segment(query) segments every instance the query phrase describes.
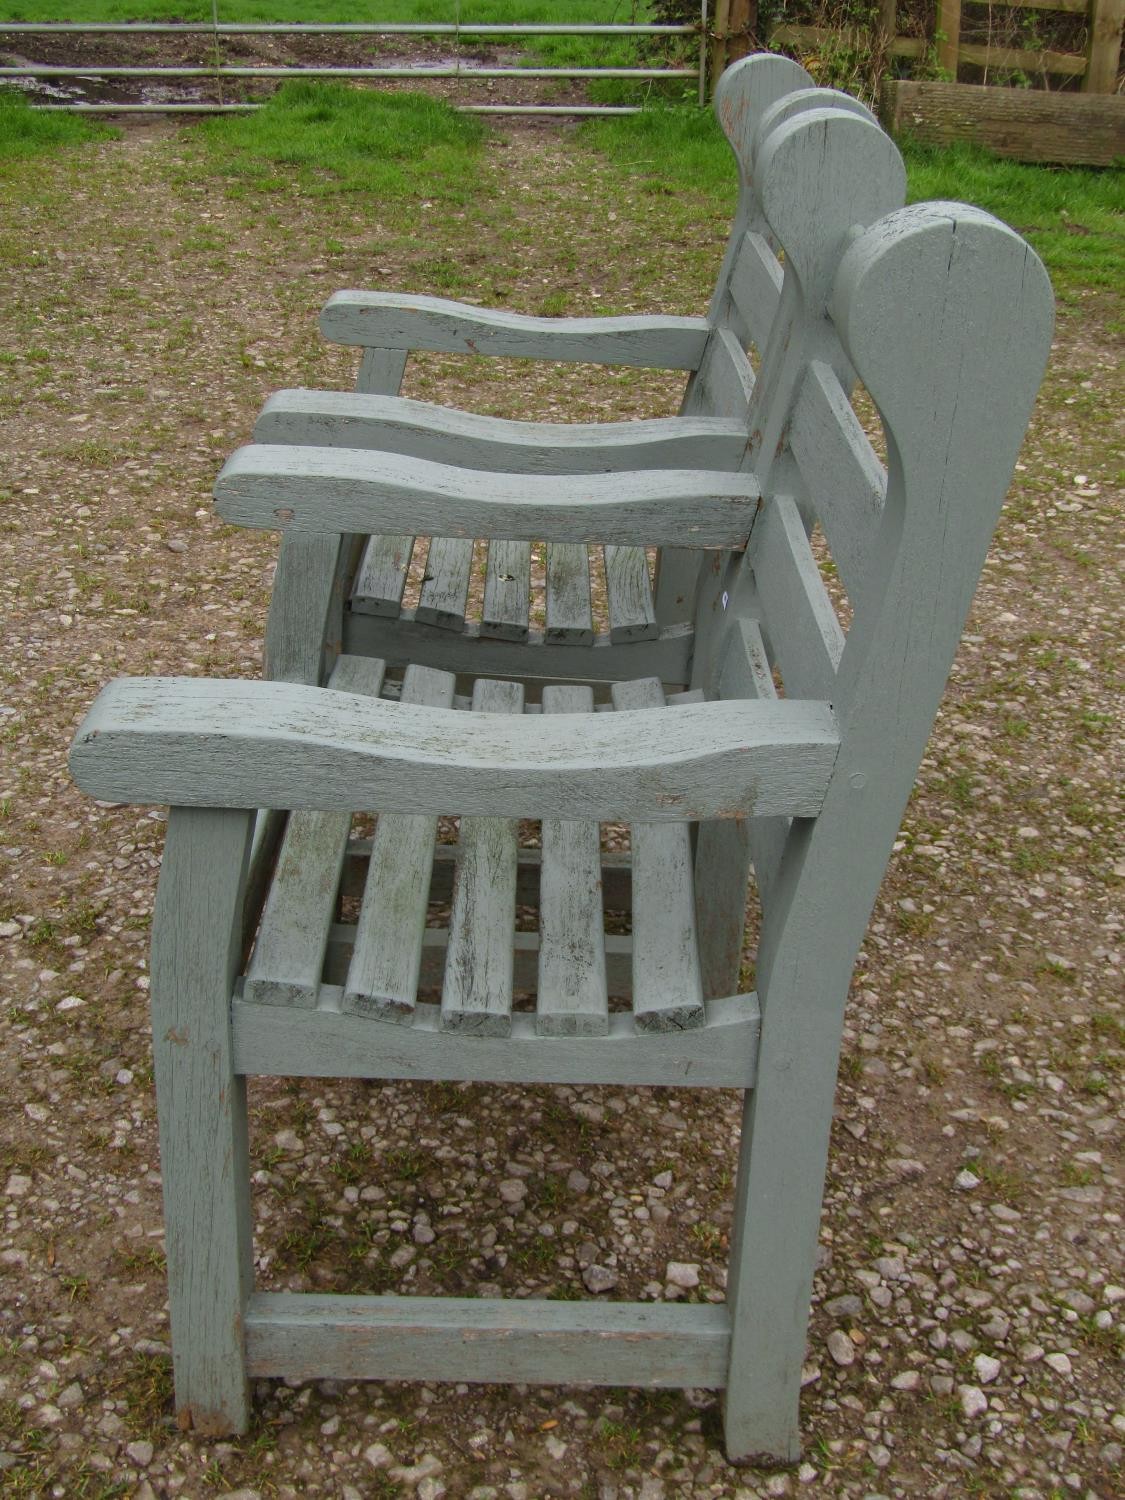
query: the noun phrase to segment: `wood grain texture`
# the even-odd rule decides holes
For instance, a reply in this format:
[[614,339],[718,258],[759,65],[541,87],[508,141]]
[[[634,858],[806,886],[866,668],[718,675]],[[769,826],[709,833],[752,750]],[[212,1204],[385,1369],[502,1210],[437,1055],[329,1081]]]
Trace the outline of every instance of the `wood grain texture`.
[[[602,897],[600,830],[598,823],[569,820],[545,820],[541,826],[542,857],[539,908],[540,940],[537,997],[537,1032],[543,1036],[603,1035],[608,1032],[608,999]],[[593,691],[579,687],[546,688],[542,705],[545,714],[579,714],[593,712]]]
[[745,431],[734,423],[713,417],[681,417],[589,424],[547,423],[505,420],[411,400],[330,391],[286,390],[269,397],[254,427],[254,441],[261,443],[366,449],[504,473],[573,474],[642,469],[737,469],[745,442]]
[[488,545],[485,585],[480,631],[483,638],[526,642],[529,634],[530,595],[530,544],[525,541],[493,540]]
[[797,702],[692,704],[672,714],[645,709],[625,722],[621,715],[500,717],[389,703],[288,684],[155,678],[119,679],[104,690],[80,727],[71,751],[70,770],[82,789],[105,800],[216,806],[391,810],[418,813],[670,821],[779,812],[815,817],[836,757],[838,740],[833,713],[825,703]]
[[342,640],[343,564],[347,550],[341,535],[308,533],[282,537],[270,604],[265,643],[265,676],[270,679],[315,684],[324,680]]
[[644,548],[611,546],[604,547],[604,561],[611,642],[618,643],[655,639],[660,633],[654,610],[648,562]]
[[[380,816],[372,843],[368,876],[357,921],[354,947],[342,1001],[343,1011],[408,1023],[414,1018],[437,826],[433,817],[386,813]],[[451,674],[412,665],[405,675],[401,702],[446,708],[452,703],[455,681]]]
[[719,329],[709,346],[701,374],[704,395],[708,406],[722,417],[740,422],[745,435],[747,418],[755,382],[754,371],[736,335],[728,329]]
[[394,617],[399,614],[414,543],[412,534],[368,537],[352,590],[350,607],[365,613]]
[[631,1013],[612,1012],[605,1036],[540,1036],[533,1015],[515,1013],[508,1037],[477,1035],[459,1040],[441,1029],[439,1005],[419,1003],[412,1026],[375,1026],[368,1017],[341,1013],[339,988],[324,987],[316,1012],[262,1008],[235,998],[231,1006],[235,1067],[246,1075],[380,1078],[519,1083],[596,1084],[748,1088],[754,1086],[760,1018],[755,994],[727,997],[709,1003],[707,1026],[688,1032],[637,1032]]
[[341,291],[331,297],[320,315],[321,333],[332,342],[386,349],[424,350],[667,369],[694,369],[702,352],[709,329],[704,319],[679,317],[543,318],[478,308],[434,297],[360,291]]
[[553,543],[546,548],[546,624],[544,639],[549,642],[591,646],[595,637],[592,607],[588,548],[580,544]]
[[872,564],[871,549],[882,513],[886,483],[884,471],[834,371],[824,361],[814,360],[800,389],[789,431],[790,445],[808,489],[813,509],[821,522],[842,582],[854,607],[862,609],[867,599],[866,586]]
[[[323,812],[299,811],[289,816],[246,977],[244,993],[247,999],[261,1004],[315,1006],[329,930],[335,913],[345,851],[351,824],[351,811]],[[380,660],[340,657],[330,679],[330,688],[377,698],[382,686],[385,667]]]
[[464,627],[473,555],[473,542],[469,539],[433,537],[430,542],[419,603],[414,617],[419,624],[431,624],[445,630],[459,630]]
[[245,1431],[250,1411],[243,1344],[243,1315],[253,1281],[245,1082],[233,1064],[229,1003],[240,954],[243,888],[254,820],[253,813],[173,808],[170,814],[154,914],[151,989],[153,1044],[164,1202],[164,1229],[177,1410],[183,1423],[203,1434]]
[[832,292],[831,309],[845,352],[881,413],[895,454],[878,544],[885,572],[877,606],[856,617],[838,670],[836,702],[844,726],[841,756],[820,818],[792,825],[773,897],[764,908],[757,974],[764,1009],[758,1086],[747,1097],[742,1137],[753,1143],[739,1164],[728,1297],[732,1318],[732,1350],[726,1409],[727,1442],[733,1455],[761,1448],[796,1457],[798,1395],[841,1028],[850,974],[946,678],[1046,358],[1051,330],[1050,290],[1038,259],[1016,235],[977,210],[958,205],[921,205],[891,214],[858,237],[845,253]]
[[[513,991],[513,944],[517,863],[517,823],[502,817],[461,817],[448,950],[441,1006],[442,1029],[471,1036],[507,1036],[511,1030]],[[479,679],[474,685],[472,702],[473,716],[522,715],[524,690],[516,683]]]
[[[444,976],[449,940],[449,927],[426,926],[423,931],[417,989],[419,994],[440,991]],[[614,997],[627,1001],[632,995],[632,940],[629,934],[604,934],[605,965],[608,993]],[[346,985],[356,937],[356,926],[338,922],[331,929],[325,959],[322,993]],[[538,981],[540,932],[517,930],[513,935],[513,991],[534,994]],[[525,869],[522,884],[528,899],[524,904],[539,905],[539,885],[532,891],[527,890],[527,874]],[[521,885],[520,874],[517,870],[517,901]]]
[[744,322],[751,339],[760,347],[764,347],[779,303],[783,274],[781,265],[762,234],[747,232],[744,236],[732,269],[730,281],[730,295]]
[[642,471],[574,476],[494,475],[411,459],[352,450],[252,444],[239,450],[226,464],[214,488],[220,514],[233,524],[282,532],[396,533],[410,526],[416,534],[556,541],[660,544],[663,540],[700,548],[745,545],[759,490],[753,477],[712,471]]
[[330,1374],[337,1379],[445,1380],[454,1366],[460,1378],[476,1382],[663,1387],[715,1387],[724,1380],[729,1338],[727,1311],[720,1305],[671,1306],[659,1303],[571,1303],[541,1300],[334,1296],[324,1294],[256,1293],[247,1311],[248,1362],[252,1374],[306,1381]]
[[347,652],[382,655],[390,666],[404,666],[414,662],[449,670],[461,675],[486,674],[521,679],[529,693],[543,682],[602,683],[627,679],[640,673],[658,676],[667,683],[683,683],[687,680],[694,639],[692,626],[687,622],[662,628],[654,635],[614,642],[608,631],[596,634],[591,645],[547,640],[544,630],[530,629],[526,643],[483,639],[478,621],[467,624],[463,631],[437,629],[419,620],[415,611],[406,610],[396,622],[351,614],[345,623],[344,647]]
[[396,395],[401,386],[408,358],[408,351],[391,349],[365,348],[362,353],[356,383],[356,391],[366,394]]
[[1086,93],[967,84],[894,80],[883,85],[883,116],[890,130],[936,145],[971,140],[1002,156],[1028,162],[1109,166],[1125,154],[1125,97],[1111,91]]
[[[685,823],[659,825],[637,821],[630,825],[633,895],[633,1015],[638,1028],[647,1031],[679,1031],[702,1026],[705,1020],[695,920],[693,863],[690,830]],[[663,689],[655,678],[613,685],[612,696],[615,709],[622,713],[663,707],[665,700]]]
[[788,696],[833,699],[836,672],[844,647],[844,636],[815,560],[795,501],[790,496],[775,496],[768,502],[755,530],[750,557],[774,648]]

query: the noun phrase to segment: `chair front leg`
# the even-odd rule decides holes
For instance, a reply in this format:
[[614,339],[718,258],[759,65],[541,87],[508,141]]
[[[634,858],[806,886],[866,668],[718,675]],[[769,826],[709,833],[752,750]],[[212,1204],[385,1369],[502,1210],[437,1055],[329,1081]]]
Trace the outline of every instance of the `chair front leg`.
[[243,899],[254,814],[242,811],[172,808],[154,915],[151,983],[152,1019],[176,1404],[179,1426],[211,1435],[245,1432],[250,1417],[242,1322],[253,1281],[245,1079],[233,1073],[230,1022],[231,995],[240,957]]

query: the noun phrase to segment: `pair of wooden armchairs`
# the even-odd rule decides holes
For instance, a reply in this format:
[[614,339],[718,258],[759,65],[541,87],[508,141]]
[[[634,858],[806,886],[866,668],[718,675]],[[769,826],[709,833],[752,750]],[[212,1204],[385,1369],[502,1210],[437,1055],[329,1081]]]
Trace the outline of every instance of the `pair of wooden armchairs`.
[[[283,532],[263,681],[122,680],[107,687],[77,734],[70,763],[80,784],[99,798],[172,805],[153,930],[152,999],[177,1405],[184,1422],[208,1433],[246,1428],[249,1376],[440,1379],[723,1388],[730,1457],[797,1457],[799,1388],[843,1013],[851,970],[948,673],[1047,355],[1052,301],[1041,263],[1012,231],[964,204],[903,205],[905,177],[898,151],[860,104],[823,90],[786,59],[763,55],[729,70],[716,97],[742,180],[737,217],[707,317],[533,320],[422,298],[341,292],[322,316],[326,334],[363,348],[358,391],[278,394],[216,484],[219,512],[232,523]],[[257,1074],[734,1087],[746,1097],[724,1305],[304,1295],[253,1290],[245,1082]],[[414,348],[663,367],[688,372],[681,417],[587,428],[503,422],[400,399],[395,392]],[[739,986],[748,887],[762,906],[754,993]],[[546,622],[537,629],[528,612],[529,547],[546,543]],[[415,535],[432,536],[417,607],[401,607],[407,560]],[[885,470],[851,406],[858,378],[883,421]],[[475,539],[489,539],[483,600],[475,604],[468,569]],[[609,627],[599,629],[591,606],[590,561],[604,568]],[[629,859],[604,849],[604,823],[629,825]],[[630,910],[630,935],[605,935],[604,907]],[[817,559],[830,554],[848,609],[833,602]],[[515,932],[516,901],[538,906],[538,932]],[[460,818],[457,848],[434,841],[439,815]],[[538,821],[540,847],[520,847],[514,819]],[[352,836],[355,812],[378,813],[373,837]],[[358,916],[342,921],[341,892],[359,897]]]

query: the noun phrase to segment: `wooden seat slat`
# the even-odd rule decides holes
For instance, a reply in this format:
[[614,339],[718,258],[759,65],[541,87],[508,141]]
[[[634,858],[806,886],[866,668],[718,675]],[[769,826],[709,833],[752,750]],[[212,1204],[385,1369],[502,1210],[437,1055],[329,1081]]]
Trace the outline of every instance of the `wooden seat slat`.
[[[465,817],[461,819],[459,847],[441,1011],[443,1030],[491,1036],[507,1036],[511,1029],[513,989],[513,943],[517,865],[517,824],[507,819],[491,817]],[[524,693],[519,683],[478,680],[473,689],[473,712],[485,714],[522,714]]]
[[[312,1008],[315,1004],[351,826],[350,812],[296,811],[290,814],[282,841],[275,875],[266,900],[259,931],[247,971],[244,992],[247,999],[258,1003]],[[339,658],[328,685],[341,691],[378,697],[385,669],[381,660],[346,656]]]
[[352,591],[351,604],[353,609],[374,615],[396,617],[400,611],[414,543],[414,536],[376,535],[368,539]]
[[460,631],[464,626],[471,575],[473,543],[467,539],[433,537],[430,543],[419,601],[414,619],[443,629]]
[[[370,863],[342,1003],[343,1011],[408,1022],[412,1020],[417,996],[437,824],[432,816],[386,813],[380,815],[373,840]],[[412,665],[405,674],[401,702],[448,709],[453,699],[455,680],[453,674]]]
[[603,550],[611,642],[617,643],[656,639],[660,632],[655,612],[647,557],[644,548],[606,545]]
[[489,542],[481,626],[481,637],[526,643],[529,633],[531,544],[526,541],[493,540]]
[[[689,824],[632,824],[630,830],[633,871],[633,1016],[639,1030],[660,1032],[691,1029],[702,1026],[705,1020],[695,917],[693,864]],[[614,685],[611,691],[614,707],[617,712],[664,706],[665,696],[658,679],[646,679]]]
[[[540,894],[540,938],[537,1004],[537,1031],[542,1036],[602,1035],[608,1031],[608,1005],[603,913],[599,824],[588,821],[544,820],[541,827],[542,859]],[[556,687],[543,690],[544,714],[593,712],[593,690],[583,687]]]
[[592,644],[594,637],[588,548],[583,544],[553,543],[546,547],[546,622],[545,639],[553,643]]

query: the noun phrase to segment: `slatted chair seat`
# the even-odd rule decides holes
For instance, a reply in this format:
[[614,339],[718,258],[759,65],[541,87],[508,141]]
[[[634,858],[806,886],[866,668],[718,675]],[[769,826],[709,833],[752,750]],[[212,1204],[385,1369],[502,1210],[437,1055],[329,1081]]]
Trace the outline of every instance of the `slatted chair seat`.
[[[632,449],[620,429],[563,442],[531,464],[520,434],[368,392],[337,406],[287,392],[270,411],[308,409],[230,458],[214,491],[226,521],[285,533],[270,623],[271,680],[122,679],[103,690],[71,747],[72,774],[94,797],[171,805],[154,921],[151,991],[176,1397],[181,1422],[207,1432],[246,1430],[250,1377],[435,1379],[722,1387],[727,1453],[790,1462],[799,1456],[798,1403],[835,1079],[849,979],[969,608],[1050,345],[1051,295],[1041,264],[1014,232],[964,204],[902,206],[906,176],[894,145],[860,107],[802,87],[786,60],[763,56],[731,68],[718,90],[719,115],[741,165],[741,203],[711,319],[582,332],[586,350],[680,359],[711,423],[741,423],[738,453],[722,425],[689,464],[690,410]],[[719,1307],[298,1294],[253,1289],[245,1080],[256,1075],[732,1085],[744,1093],[726,1301]],[[350,302],[340,320],[374,318],[384,342],[478,337],[513,352],[573,352],[573,334],[502,316],[458,330],[446,308]],[[644,593],[650,549],[660,549],[653,637],[617,643],[585,611],[592,548]],[[489,562],[481,617],[465,618],[466,538],[487,538]],[[432,536],[416,612],[400,609],[412,536]],[[546,623],[533,627],[527,604],[529,549],[545,546]],[[880,417],[889,458],[884,470],[851,405],[860,380]],[[740,988],[749,891],[759,904],[753,995]],[[465,437],[466,463],[425,435],[446,423]],[[604,825],[628,828],[629,853],[605,848]],[[689,618],[661,613],[669,589]]]
[[[629,862],[617,856],[604,871],[600,825],[588,820],[546,819],[535,827],[540,842],[522,862],[516,822],[497,818],[463,818],[457,846],[436,845],[436,818],[384,812],[371,838],[350,838],[348,813],[294,812],[289,818],[241,990],[240,1025],[275,1028],[277,1017],[251,1019],[250,1006],[311,1009],[360,1021],[342,1023],[361,1055],[373,1019],[415,1028],[415,1036],[397,1041],[405,1076],[428,1076],[426,1054],[442,1046],[442,1033],[517,1040],[516,1056],[492,1064],[502,1078],[549,1078],[560,1059],[530,1060],[534,1038],[589,1037],[590,1046],[564,1053],[565,1074],[593,1081],[667,1082],[678,1071],[672,1048],[627,1048],[631,1040],[707,1026],[717,1033],[683,1055],[678,1067],[709,1070],[714,1082],[745,1085],[753,1074],[757,1003],[754,995],[733,995],[705,1011],[697,932],[690,828],[687,822],[634,827]],[[482,713],[582,714],[596,711],[589,687],[548,687],[540,704],[524,705],[521,685],[483,678],[456,706]],[[399,701],[447,708],[455,705],[455,678],[432,668],[410,667],[400,686]],[[699,691],[667,697],[656,678],[615,685],[611,712],[702,702]],[[341,657],[331,680],[334,688],[378,696],[385,676],[381,661]],[[630,918],[630,934],[606,933],[605,909]],[[517,906],[536,908],[535,929],[517,931]],[[475,1054],[465,1058],[465,1077],[477,1076],[482,1060]],[[534,1009],[514,1009],[516,994],[532,996]],[[427,915],[448,905],[452,909],[442,925]]]

